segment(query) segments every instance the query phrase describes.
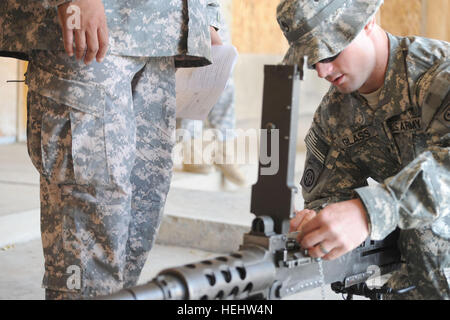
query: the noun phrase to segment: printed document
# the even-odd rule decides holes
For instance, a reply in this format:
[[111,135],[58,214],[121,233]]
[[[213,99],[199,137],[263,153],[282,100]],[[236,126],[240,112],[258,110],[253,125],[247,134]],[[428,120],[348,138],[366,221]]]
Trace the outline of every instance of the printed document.
[[215,45],[211,47],[212,60],[212,64],[204,67],[192,68],[179,68],[176,73],[176,100],[177,110],[176,114],[177,118],[184,118],[198,120],[205,120],[209,112],[219,99],[233,71],[238,55],[236,48],[231,45]]

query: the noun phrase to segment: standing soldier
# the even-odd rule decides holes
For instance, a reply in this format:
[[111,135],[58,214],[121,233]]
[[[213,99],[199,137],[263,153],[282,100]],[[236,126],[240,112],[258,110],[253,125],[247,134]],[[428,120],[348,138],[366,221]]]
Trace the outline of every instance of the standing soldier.
[[211,39],[217,39],[216,31],[219,21],[219,6],[217,0],[43,0],[39,1],[17,0],[4,0],[0,6],[0,19],[2,30],[0,37],[0,50],[28,56],[29,62],[26,78],[28,89],[28,150],[32,161],[40,174],[41,198],[41,230],[45,261],[45,273],[43,281],[47,299],[78,299],[110,294],[123,288],[135,285],[154,241],[161,219],[171,178],[172,165],[171,154],[175,124],[175,67],[202,66],[210,63]]
[[[190,134],[191,141],[185,141],[184,146],[187,150],[183,150],[189,155],[182,165],[184,171],[196,173],[209,173],[213,169],[213,165],[218,168],[226,179],[238,186],[245,186],[247,183],[245,175],[241,170],[238,164],[234,163],[227,163],[222,159],[227,159],[227,144],[234,146],[236,143],[236,136],[235,129],[236,125],[235,106],[235,87],[232,75],[230,77],[225,88],[218,101],[208,114],[207,121],[184,119],[177,120],[180,128],[187,130]],[[202,159],[202,163],[193,163],[196,157],[195,153],[199,153],[203,156],[203,148],[206,144],[199,144],[202,146],[201,150],[195,150],[197,145],[194,140],[198,139],[202,140],[202,135],[204,130],[212,129],[216,132],[215,137],[219,142],[214,151],[218,151],[212,155],[212,161],[209,162]],[[224,44],[232,44],[229,27],[223,20],[220,29],[218,33]]]
[[[312,257],[334,259],[357,247],[368,235],[375,240],[382,240],[398,226],[401,230],[398,243],[405,265],[388,280],[389,287],[398,289],[415,286],[414,290],[400,296],[392,295],[393,299],[450,299],[450,160],[449,156],[450,136],[449,98],[450,80],[449,43],[420,37],[396,37],[386,32],[376,24],[374,17],[383,0],[285,0],[280,3],[277,13],[278,22],[290,44],[284,63],[302,65],[306,56],[308,66],[316,70],[319,77],[324,78],[332,84],[315,114],[312,125],[305,139],[308,152],[301,184],[306,207],[291,220],[291,229],[300,231],[299,241]],[[368,186],[366,180],[370,177],[377,181],[378,185]]]

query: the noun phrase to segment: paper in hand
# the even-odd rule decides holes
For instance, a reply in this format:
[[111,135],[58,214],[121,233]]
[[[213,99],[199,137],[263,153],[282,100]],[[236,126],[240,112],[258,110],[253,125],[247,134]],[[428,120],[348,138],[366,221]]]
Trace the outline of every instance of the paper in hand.
[[204,67],[192,68],[181,68],[176,71],[176,102],[177,108],[176,117],[198,120],[204,120],[210,111],[219,99],[233,71],[238,55],[236,48],[230,45],[215,45],[211,47],[212,60],[212,64]]

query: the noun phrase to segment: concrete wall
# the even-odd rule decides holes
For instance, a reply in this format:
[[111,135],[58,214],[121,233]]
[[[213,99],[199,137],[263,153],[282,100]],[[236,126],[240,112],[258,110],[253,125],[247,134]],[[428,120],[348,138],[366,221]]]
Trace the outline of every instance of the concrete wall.
[[17,91],[18,83],[7,83],[7,80],[17,80],[18,68],[18,64],[17,60],[6,58],[0,58],[0,143],[11,142],[16,138],[17,116]]

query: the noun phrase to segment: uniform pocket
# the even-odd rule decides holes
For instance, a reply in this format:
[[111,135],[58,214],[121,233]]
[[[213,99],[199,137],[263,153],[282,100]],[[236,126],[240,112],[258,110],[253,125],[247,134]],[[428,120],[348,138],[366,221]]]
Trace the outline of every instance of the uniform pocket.
[[26,83],[31,91],[37,92],[41,95],[50,99],[61,105],[65,105],[77,110],[94,115],[98,117],[103,117],[105,108],[105,99],[106,93],[104,88],[102,85],[95,83],[88,83],[60,78],[40,68],[36,68],[31,62],[26,73]]
[[59,78],[41,69],[33,69],[32,64],[27,73],[27,83],[31,92],[40,96],[39,107],[42,116],[40,138],[42,166],[42,173],[53,181],[59,183],[74,183],[84,185],[104,185],[109,183],[108,160],[106,155],[104,121],[105,99],[106,94],[104,88],[97,84],[87,83]]
[[70,121],[72,136],[72,149],[71,147],[73,162],[74,174],[77,184],[90,185],[109,185],[108,160],[106,150],[106,138],[104,128],[104,118],[74,109],[70,110]]

